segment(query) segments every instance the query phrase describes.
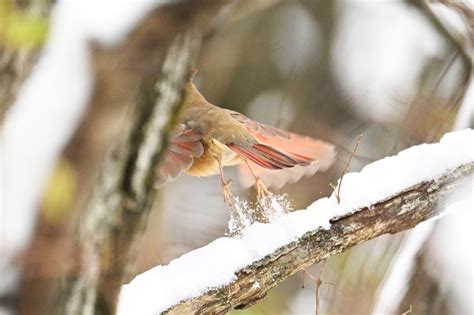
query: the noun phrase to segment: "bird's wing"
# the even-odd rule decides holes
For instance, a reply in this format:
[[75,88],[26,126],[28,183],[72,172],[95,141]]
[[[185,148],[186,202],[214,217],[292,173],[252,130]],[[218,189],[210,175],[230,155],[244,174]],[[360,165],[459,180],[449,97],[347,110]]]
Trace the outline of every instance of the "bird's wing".
[[[326,142],[275,128],[255,121],[237,112],[228,110],[229,114],[237,121],[244,125],[247,129],[260,143],[255,145],[250,148],[240,147],[238,149],[232,148],[236,152],[247,159],[254,172],[269,187],[279,188],[289,182],[296,182],[304,176],[312,176],[317,170],[325,170],[335,161],[335,153],[334,146]],[[255,184],[255,178],[245,162],[240,165],[240,176],[242,184],[248,187]],[[287,165],[278,164],[282,167],[275,167],[274,163],[267,163],[273,159],[282,160],[277,157],[282,155],[294,161],[293,165]],[[262,163],[262,157],[266,163]]]
[[170,141],[158,170],[156,186],[160,186],[166,182],[176,179],[180,173],[190,168],[193,162],[194,158],[201,156],[204,150],[203,145],[201,142],[201,135],[197,134],[191,129],[182,127],[178,133],[178,134],[170,139]]

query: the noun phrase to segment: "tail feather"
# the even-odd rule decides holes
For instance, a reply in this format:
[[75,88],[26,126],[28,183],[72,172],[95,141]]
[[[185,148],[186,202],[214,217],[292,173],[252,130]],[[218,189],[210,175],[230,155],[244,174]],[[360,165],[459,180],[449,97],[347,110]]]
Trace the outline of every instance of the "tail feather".
[[260,143],[256,143],[251,146],[247,147],[234,144],[230,144],[228,147],[238,154],[263,168],[275,170],[279,169],[290,168],[299,165],[306,166],[310,164],[310,160],[308,158],[294,154],[289,154],[285,152],[268,145]]
[[[319,170],[325,170],[331,166],[335,159],[335,154],[334,146],[325,142],[279,129],[254,121],[240,113],[228,110],[229,115],[244,126],[257,139],[261,145],[271,148],[276,151],[297,162],[295,165],[283,167],[275,167],[274,163],[270,163],[272,167],[268,167],[268,163],[261,162],[260,152],[257,152],[258,159],[253,159],[248,155],[238,153],[245,158],[247,158],[257,176],[259,176],[267,186],[272,186],[279,188],[288,182],[296,182],[303,176],[310,176]],[[251,186],[255,183],[255,179],[245,162],[241,165],[240,170],[241,176],[241,180],[244,186]],[[261,148],[257,151],[263,151]],[[273,157],[275,154],[269,154]]]
[[312,176],[318,171],[325,170],[331,166],[335,159],[336,152],[333,145],[322,141],[292,133],[287,133],[288,137],[272,137],[255,135],[260,142],[247,150],[239,149],[233,150],[243,157],[247,159],[252,171],[246,163],[241,163],[239,169],[239,176],[241,183],[244,187],[250,187],[256,183],[254,173],[264,182],[266,186],[278,189],[289,183],[294,183],[298,181],[303,177]]
[[[297,149],[293,146],[287,149],[279,147],[275,148],[266,144],[260,143],[247,148],[233,144],[228,147],[248,161],[244,162],[239,165],[239,178],[242,186],[247,187],[253,186],[256,182],[254,172],[264,183],[268,187],[279,189],[288,183],[294,183],[298,181],[303,177],[312,176],[318,171],[327,169],[333,162],[335,158],[335,151],[333,146],[324,142],[310,139],[317,143],[317,154],[309,157],[305,154],[311,153],[307,146],[303,148],[304,154],[294,153]],[[310,137],[304,140],[309,141]],[[309,148],[314,150],[315,144],[313,144],[314,148]],[[252,169],[249,169],[249,164]]]
[[[328,144],[325,150],[321,150],[318,156],[313,158],[310,162],[305,165],[300,164],[290,168],[272,169],[257,164],[250,160],[248,164],[244,162],[239,164],[239,179],[242,186],[247,188],[253,186],[256,182],[254,173],[261,179],[266,186],[270,188],[279,189],[288,183],[297,183],[301,178],[313,176],[316,172],[328,169],[332,164],[334,162],[336,153],[333,146]],[[289,153],[290,156],[295,157],[294,154]],[[249,168],[249,164],[252,169],[251,171]]]

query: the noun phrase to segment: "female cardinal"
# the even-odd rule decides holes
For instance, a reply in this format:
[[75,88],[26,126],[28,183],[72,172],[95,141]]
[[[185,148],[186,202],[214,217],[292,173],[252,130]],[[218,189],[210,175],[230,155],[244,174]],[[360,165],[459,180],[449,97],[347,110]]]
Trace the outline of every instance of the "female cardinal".
[[195,176],[207,176],[220,174],[225,203],[233,206],[232,196],[229,189],[230,181],[225,181],[223,173],[223,166],[239,165],[240,179],[243,185],[249,187],[256,184],[259,199],[269,193],[266,186],[280,188],[288,182],[296,182],[303,176],[311,176],[319,169],[325,170],[331,165],[335,157],[335,153],[333,145],[307,137],[281,130],[252,120],[237,112],[221,108],[209,103],[195,87],[190,78],[186,86],[185,100],[178,118],[179,125],[171,139],[163,160],[158,171],[158,186],[168,180],[173,180],[182,172]]

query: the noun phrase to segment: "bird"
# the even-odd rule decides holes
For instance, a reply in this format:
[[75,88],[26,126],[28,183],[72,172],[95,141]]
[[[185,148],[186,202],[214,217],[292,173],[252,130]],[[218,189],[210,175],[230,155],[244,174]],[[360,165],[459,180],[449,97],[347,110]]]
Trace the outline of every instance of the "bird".
[[304,176],[312,176],[317,170],[326,170],[334,162],[336,154],[334,145],[326,142],[273,127],[253,120],[238,112],[216,106],[207,101],[194,85],[192,81],[197,71],[193,71],[185,85],[184,101],[178,116],[176,126],[172,133],[162,159],[158,167],[156,186],[158,187],[169,181],[176,179],[181,173],[199,177],[220,175],[224,200],[231,208],[235,205],[230,187],[232,180],[225,180],[224,171],[225,166],[238,166],[240,183],[247,188],[255,185],[259,199],[269,195],[271,187],[279,189],[287,183],[293,183],[299,180]]

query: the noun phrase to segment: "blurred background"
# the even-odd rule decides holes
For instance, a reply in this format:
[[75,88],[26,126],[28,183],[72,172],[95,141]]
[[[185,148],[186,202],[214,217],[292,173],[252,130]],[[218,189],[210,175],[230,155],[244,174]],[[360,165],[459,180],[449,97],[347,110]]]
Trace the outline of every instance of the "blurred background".
[[[453,130],[473,127],[474,94],[472,84],[473,4],[467,1],[377,0],[302,1],[248,0],[236,2],[214,21],[212,30],[206,35],[195,67],[200,70],[194,82],[211,103],[241,112],[258,121],[334,143],[338,152],[337,163],[327,171],[285,187],[278,193],[286,193],[294,209],[303,209],[320,197],[329,195],[345,167],[359,135],[364,137],[348,170],[358,171],[366,164],[418,143],[438,141],[443,134]],[[1,261],[0,270],[10,276],[0,276],[0,313],[46,314],[51,293],[62,273],[74,274],[78,260],[76,226],[85,202],[89,196],[105,153],[130,118],[128,102],[109,102],[87,107],[88,101],[108,77],[94,77],[94,70],[107,66],[108,50],[118,49],[130,38],[130,29],[154,8],[155,3],[121,4],[112,10],[110,4],[2,0],[0,10],[0,98],[2,125],[2,148],[10,141],[31,143],[33,129],[21,112],[33,103],[37,110],[25,110],[34,121],[43,119],[53,126],[63,125],[69,136],[59,141],[46,132],[29,145],[24,162],[2,165],[2,202],[5,212],[0,223],[4,232],[1,248],[12,260]],[[399,314],[412,310],[412,314],[473,314],[473,283],[471,229],[458,228],[472,221],[472,208],[411,231],[377,238],[329,259],[323,277],[327,283],[321,287],[321,314]],[[164,263],[203,245],[227,233],[228,211],[223,203],[218,176],[198,179],[184,175],[160,190],[134,265],[135,274]],[[266,300],[251,308],[232,314],[315,314],[315,285],[309,276],[301,272],[271,291]],[[64,111],[63,98],[72,104],[69,112],[44,111],[52,97]],[[12,141],[8,136],[8,121],[21,121],[22,129]],[[9,234],[19,233],[20,252],[9,251]],[[255,191],[239,189],[234,183],[233,190],[242,198],[255,200]],[[41,161],[41,151],[49,147],[48,141],[63,144]],[[121,63],[119,58],[114,66],[125,72],[136,65]],[[308,272],[318,278],[319,265],[309,268]],[[115,90],[118,95],[134,86],[120,86]],[[237,178],[236,170],[228,170],[227,177]],[[7,188],[11,181],[22,189]],[[14,207],[16,200],[27,203]],[[22,270],[8,267],[12,262]],[[38,186],[29,193],[29,184]]]

